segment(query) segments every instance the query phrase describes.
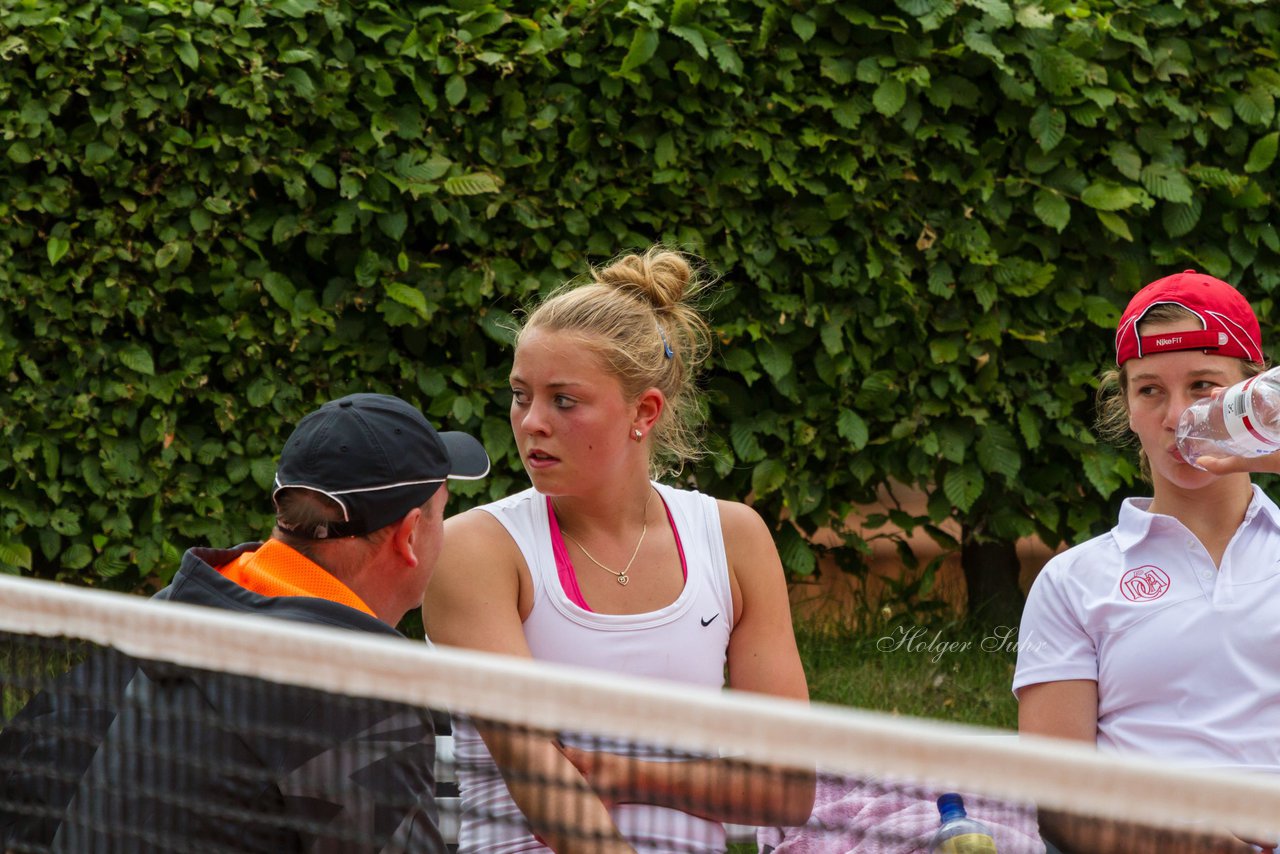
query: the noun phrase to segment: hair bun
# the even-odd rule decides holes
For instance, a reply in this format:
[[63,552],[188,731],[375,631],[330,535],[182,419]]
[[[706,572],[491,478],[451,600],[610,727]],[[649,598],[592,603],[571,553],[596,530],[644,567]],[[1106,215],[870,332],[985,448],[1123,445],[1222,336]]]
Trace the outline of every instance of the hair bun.
[[594,272],[595,282],[638,295],[658,310],[667,309],[684,301],[693,277],[693,269],[688,260],[679,252],[656,247],[642,254],[631,254],[622,257],[605,267]]

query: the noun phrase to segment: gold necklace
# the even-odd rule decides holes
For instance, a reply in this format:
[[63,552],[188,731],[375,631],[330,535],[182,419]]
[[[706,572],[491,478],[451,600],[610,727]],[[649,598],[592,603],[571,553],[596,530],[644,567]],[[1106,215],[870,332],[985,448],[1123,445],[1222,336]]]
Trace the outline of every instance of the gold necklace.
[[599,567],[617,578],[618,584],[625,587],[629,582],[628,573],[636,558],[647,532],[647,510],[652,498],[653,491],[651,487],[644,509],[644,516],[642,520],[642,531],[631,556],[624,569],[620,572],[609,568],[593,557],[584,545],[561,527],[561,533],[576,545],[588,559]]

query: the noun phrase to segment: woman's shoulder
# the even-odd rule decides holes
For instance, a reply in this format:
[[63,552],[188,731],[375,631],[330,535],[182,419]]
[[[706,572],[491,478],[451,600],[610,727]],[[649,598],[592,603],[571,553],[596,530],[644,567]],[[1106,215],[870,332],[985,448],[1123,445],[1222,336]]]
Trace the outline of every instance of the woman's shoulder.
[[446,554],[461,543],[469,553],[474,554],[478,551],[486,553],[507,549],[514,544],[510,535],[513,527],[518,530],[523,528],[519,520],[534,518],[540,505],[537,500],[542,497],[531,488],[469,509],[445,520],[445,538]]
[[1116,541],[1114,530],[1095,536],[1052,555],[1036,576],[1033,586],[1061,585],[1066,584],[1077,586],[1087,585],[1093,582],[1109,583],[1114,571],[1123,561],[1123,553]]
[[510,586],[513,591],[518,591],[521,583],[522,572],[527,573],[525,558],[511,530],[496,516],[480,507],[474,507],[445,520],[443,542],[426,599],[433,604],[470,602],[476,595],[488,595]]
[[768,534],[767,526],[760,514],[752,507],[742,502],[723,499],[715,499],[715,504],[721,520],[721,524],[727,538],[733,535],[745,535],[755,532]]
[[531,487],[526,489],[489,502],[478,506],[474,509],[496,516],[508,512],[532,506],[536,503],[536,499],[544,497]]

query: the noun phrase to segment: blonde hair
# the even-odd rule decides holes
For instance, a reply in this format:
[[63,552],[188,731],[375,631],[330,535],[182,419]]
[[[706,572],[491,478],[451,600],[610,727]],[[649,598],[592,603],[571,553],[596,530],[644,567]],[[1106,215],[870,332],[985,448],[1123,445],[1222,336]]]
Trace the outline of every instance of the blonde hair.
[[567,283],[534,309],[516,335],[517,348],[524,333],[536,329],[579,333],[585,345],[602,356],[606,369],[619,380],[625,398],[634,400],[651,387],[662,392],[667,402],[654,428],[650,470],[655,477],[680,471],[683,462],[703,456],[700,435],[704,414],[695,376],[711,352],[711,330],[694,300],[708,285],[690,257],[657,245],[642,254],[624,255],[603,268],[592,268],[589,283]]
[[[1101,373],[1096,399],[1097,412],[1096,429],[1100,438],[1118,446],[1123,446],[1133,443],[1135,437],[1130,429],[1130,413],[1127,400],[1128,378],[1127,363],[1117,368],[1111,368]],[[1191,318],[1198,319],[1192,312],[1176,304],[1156,304],[1144,315],[1140,324],[1173,322]],[[1266,369],[1265,363],[1251,362],[1241,359],[1242,379],[1258,374]],[[1139,448],[1140,472],[1148,482],[1151,474],[1149,461],[1144,451]]]

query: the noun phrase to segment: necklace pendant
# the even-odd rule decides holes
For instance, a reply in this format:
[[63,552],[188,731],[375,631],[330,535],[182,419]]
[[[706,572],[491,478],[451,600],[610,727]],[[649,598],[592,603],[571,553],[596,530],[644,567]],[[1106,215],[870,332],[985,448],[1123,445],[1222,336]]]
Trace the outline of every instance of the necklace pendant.
[[625,587],[629,583],[629,579],[627,575],[623,574],[617,576],[618,583]]

